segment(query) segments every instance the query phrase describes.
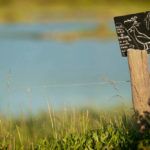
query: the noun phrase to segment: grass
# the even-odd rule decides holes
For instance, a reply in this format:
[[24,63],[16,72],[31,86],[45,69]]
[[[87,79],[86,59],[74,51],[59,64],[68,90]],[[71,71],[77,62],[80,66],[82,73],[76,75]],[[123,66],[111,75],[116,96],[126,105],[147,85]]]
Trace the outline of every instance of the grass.
[[93,39],[110,40],[115,39],[113,38],[117,35],[112,31],[113,30],[109,28],[107,24],[101,23],[103,24],[101,24],[97,27],[93,29],[88,29],[76,31],[62,32],[57,33],[53,32],[55,33],[50,32],[42,33],[43,34],[39,35],[39,38],[49,40],[53,39],[56,40],[64,41],[66,42],[73,41],[81,39],[88,39],[92,38]]
[[121,107],[111,111],[101,111],[94,109],[65,109],[62,111],[53,112],[55,111],[49,106],[48,112],[44,112],[37,115],[21,116],[16,118],[12,118],[0,117],[0,150],[48,150],[99,150],[104,149],[113,150],[134,150],[144,148],[142,149],[148,150],[150,147],[150,131],[147,131],[144,135],[139,132],[133,116],[133,112],[127,109],[124,112]]
[[[60,21],[76,21],[93,20],[108,21],[114,17],[114,16],[132,13],[140,12],[149,10],[149,6],[150,2],[148,0],[143,2],[144,1],[137,0],[139,1],[127,1],[129,0],[119,1],[116,0],[112,1],[106,1],[102,0],[94,1],[84,1],[86,0],[76,2],[69,0],[71,1],[59,1],[56,3],[50,1],[46,3],[43,2],[45,1],[38,2],[31,0],[24,1],[22,0],[9,0],[13,2],[10,2],[7,0],[9,2],[7,3],[0,3],[0,23],[14,23],[18,22],[27,23],[39,22]],[[5,2],[5,0],[0,0],[1,1]]]

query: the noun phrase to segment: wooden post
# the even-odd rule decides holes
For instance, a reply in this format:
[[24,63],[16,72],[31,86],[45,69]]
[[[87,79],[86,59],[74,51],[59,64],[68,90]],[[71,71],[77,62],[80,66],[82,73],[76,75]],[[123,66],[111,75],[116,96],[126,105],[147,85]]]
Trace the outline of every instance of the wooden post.
[[[115,24],[121,51],[123,57],[128,57],[128,60],[130,72],[131,81],[132,97],[134,109],[136,113],[135,114],[138,120],[137,120],[141,130],[150,129],[150,77],[148,69],[148,54],[146,53],[150,53],[150,44],[149,46],[150,40],[150,13],[148,10],[147,12],[143,12],[134,14],[129,14],[127,15],[114,17]],[[132,50],[131,47],[135,47]]]
[[[146,50],[141,50],[129,49],[127,53],[128,57],[129,71],[130,69],[131,84],[132,96],[133,104],[135,112],[137,112],[140,117],[145,118],[145,116],[150,115],[150,77],[148,69],[148,55]],[[142,120],[138,120],[141,125],[142,126],[140,127],[144,129],[145,127],[141,121]]]

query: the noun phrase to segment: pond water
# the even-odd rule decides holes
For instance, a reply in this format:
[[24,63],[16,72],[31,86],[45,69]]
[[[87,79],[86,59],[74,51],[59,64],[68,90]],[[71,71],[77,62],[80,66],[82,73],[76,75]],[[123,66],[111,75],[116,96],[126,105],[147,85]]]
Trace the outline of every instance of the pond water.
[[[37,36],[44,32],[63,32],[87,30],[97,27],[100,24],[97,22],[89,23],[60,23],[38,24],[29,25],[23,24],[16,24],[0,25],[0,82],[1,80],[0,89],[0,112],[6,114],[16,114],[32,112],[32,113],[47,110],[47,103],[57,109],[67,106],[94,106],[111,107],[120,104],[125,104],[131,101],[130,90],[130,83],[125,81],[129,81],[129,75],[127,63],[127,59],[121,57],[117,39],[107,41],[103,40],[88,38],[75,40],[75,41],[68,42],[53,40],[45,40],[37,38]],[[111,80],[119,81],[117,83]]]

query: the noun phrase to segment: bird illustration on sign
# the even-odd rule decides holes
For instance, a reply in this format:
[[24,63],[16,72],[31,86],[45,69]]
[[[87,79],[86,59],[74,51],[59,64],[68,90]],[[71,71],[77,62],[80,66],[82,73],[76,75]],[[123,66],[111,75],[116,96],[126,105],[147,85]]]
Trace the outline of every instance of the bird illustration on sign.
[[146,51],[150,52],[150,12],[145,12],[147,13],[141,13],[124,16],[116,17],[114,18],[116,27],[116,29],[119,41],[120,46],[122,53],[123,56],[126,56],[127,54],[127,50],[132,48],[133,49],[148,50]]

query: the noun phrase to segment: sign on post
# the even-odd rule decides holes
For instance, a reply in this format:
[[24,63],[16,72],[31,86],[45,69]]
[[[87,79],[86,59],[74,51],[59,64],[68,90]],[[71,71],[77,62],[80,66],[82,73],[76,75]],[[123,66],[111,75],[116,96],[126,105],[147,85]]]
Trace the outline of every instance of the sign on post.
[[128,49],[132,49],[147,50],[149,54],[150,52],[150,12],[144,12],[140,13],[128,15],[116,17],[114,19],[119,42],[121,50],[122,56],[127,56],[127,51]]
[[147,121],[150,117],[150,77],[148,63],[148,53],[150,53],[150,11],[146,12],[128,15],[115,17],[114,19],[120,47],[121,51],[123,57],[128,57],[128,61],[130,73],[131,81],[132,97],[134,109],[137,114],[138,122],[140,126],[140,129],[143,133],[147,128],[150,129],[150,125],[148,121]]

